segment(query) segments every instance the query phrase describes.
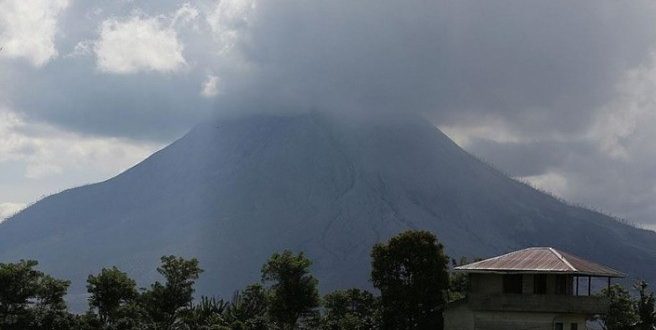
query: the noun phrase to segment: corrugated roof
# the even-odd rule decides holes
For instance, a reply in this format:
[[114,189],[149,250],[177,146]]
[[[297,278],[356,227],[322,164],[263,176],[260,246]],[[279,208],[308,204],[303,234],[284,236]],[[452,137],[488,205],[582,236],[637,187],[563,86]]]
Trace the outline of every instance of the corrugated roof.
[[529,272],[532,273],[555,273],[588,276],[613,277],[624,277],[624,274],[613,269],[549,247],[532,247],[492,258],[454,268],[458,271],[474,273],[483,273],[487,272],[496,273]]

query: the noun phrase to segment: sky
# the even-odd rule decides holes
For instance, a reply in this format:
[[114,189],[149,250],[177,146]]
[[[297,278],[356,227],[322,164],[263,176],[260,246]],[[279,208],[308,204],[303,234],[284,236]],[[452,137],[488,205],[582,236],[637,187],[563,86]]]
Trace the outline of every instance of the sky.
[[213,116],[257,112],[326,111],[336,113],[363,112],[372,117],[389,112],[427,117],[462,147],[511,176],[572,202],[620,217],[639,226],[656,229],[656,97],[656,4],[652,1],[536,1],[344,0],[322,1],[294,0],[209,0],[189,1],[157,0],[0,0],[0,218],[6,217],[43,197],[67,188],[111,178],[181,136],[195,124]]

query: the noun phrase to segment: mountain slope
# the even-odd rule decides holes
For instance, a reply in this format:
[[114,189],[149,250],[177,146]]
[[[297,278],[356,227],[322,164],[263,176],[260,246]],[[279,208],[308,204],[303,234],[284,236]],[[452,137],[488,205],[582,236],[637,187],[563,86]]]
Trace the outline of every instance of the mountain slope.
[[155,271],[160,255],[169,254],[198,257],[205,271],[199,283],[199,293],[227,295],[249,283],[259,280],[259,268],[272,252],[286,248],[305,251],[315,262],[313,269],[324,291],[342,287],[368,286],[369,253],[373,244],[410,227],[435,231],[451,256],[487,256],[529,246],[552,246],[611,266],[635,276],[652,278],[656,270],[656,233],[629,227],[601,214],[568,205],[509,178],[466,153],[433,126],[419,119],[344,120],[317,114],[281,116],[258,115],[201,124],[184,137],[125,172],[105,182],[76,188],[45,198],[0,225],[0,262],[35,257],[46,271],[73,280],[72,299],[82,301],[86,276],[105,266],[116,265],[132,274],[142,285],[158,277]]

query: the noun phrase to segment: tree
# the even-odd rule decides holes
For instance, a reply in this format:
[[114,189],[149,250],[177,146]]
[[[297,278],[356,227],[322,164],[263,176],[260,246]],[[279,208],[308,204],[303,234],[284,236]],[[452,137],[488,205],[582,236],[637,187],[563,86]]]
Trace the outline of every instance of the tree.
[[368,291],[357,289],[348,289],[335,291],[325,296],[323,300],[323,305],[325,309],[325,315],[322,322],[322,328],[328,330],[359,330],[376,329],[380,328],[379,300]]
[[128,277],[126,273],[122,272],[116,267],[110,268],[103,268],[98,276],[89,275],[87,281],[87,290],[90,294],[89,301],[90,309],[96,309],[98,313],[101,323],[107,325],[116,323],[127,312],[125,307],[129,304],[134,302],[138,295],[135,281]]
[[231,302],[227,302],[221,299],[202,297],[199,303],[194,305],[193,309],[184,316],[184,323],[190,329],[210,329],[253,330],[268,330],[266,315],[267,309],[267,297],[265,289],[259,284],[254,284],[249,286],[244,290],[235,292]]
[[266,315],[268,307],[267,302],[269,298],[268,294],[262,285],[258,284],[253,284],[248,286],[241,292],[237,291],[226,311],[225,319],[228,320],[233,329],[247,329],[251,330],[260,329],[266,329],[267,320]]
[[655,305],[656,299],[653,292],[648,292],[648,284],[644,281],[640,281],[634,285],[634,288],[639,291],[639,296],[637,304],[637,309],[639,320],[637,327],[640,330],[653,330],[656,325],[656,318]]
[[42,276],[39,272],[33,269],[38,263],[33,260],[21,260],[19,263],[0,264],[0,283],[4,283],[0,288],[0,328],[4,328],[11,329],[27,322],[26,318],[30,304],[28,300],[37,295],[39,278]]
[[292,329],[296,326],[299,319],[303,317],[309,317],[316,313],[316,309],[319,305],[318,282],[309,272],[311,261],[304,256],[302,252],[295,256],[291,251],[286,250],[281,254],[277,253],[273,254],[261,270],[263,283],[271,283],[269,299],[269,316],[274,323],[281,328],[286,329]]
[[224,315],[229,304],[222,299],[210,298],[202,296],[199,303],[195,304],[191,310],[183,316],[184,318],[184,324],[190,329],[206,330],[219,328],[223,327],[228,328],[229,322],[225,319]]
[[372,252],[372,269],[371,278],[374,286],[381,291],[383,329],[443,329],[442,311],[446,302],[446,293],[449,284],[448,265],[449,258],[443,253],[443,246],[439,243],[434,235],[426,231],[406,231],[392,238],[385,244],[379,243],[374,246]]
[[628,291],[621,286],[617,285],[613,285],[608,288],[603,289],[599,296],[607,296],[610,302],[609,312],[605,315],[601,316],[607,330],[620,330],[631,329],[638,323],[639,319],[636,309],[636,305]]
[[199,266],[198,260],[194,258],[189,260],[173,256],[165,256],[161,258],[162,265],[156,269],[167,281],[163,284],[158,281],[151,285],[150,289],[144,292],[142,296],[141,302],[147,313],[158,329],[171,329],[176,322],[184,313],[189,311],[192,307],[194,289],[193,287],[200,274],[203,270]]
[[22,260],[16,263],[0,263],[0,312],[0,329],[33,329],[37,330],[44,329],[68,329],[73,327],[74,317],[67,312],[65,303],[63,298],[67,291],[70,282],[56,279],[33,268],[39,264],[35,260]]

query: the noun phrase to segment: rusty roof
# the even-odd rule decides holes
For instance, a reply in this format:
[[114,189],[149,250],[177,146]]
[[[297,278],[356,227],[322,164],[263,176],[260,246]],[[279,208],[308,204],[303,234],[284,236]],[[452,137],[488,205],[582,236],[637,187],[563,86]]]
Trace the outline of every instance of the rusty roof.
[[549,247],[532,247],[484,260],[461,266],[454,268],[458,271],[473,273],[554,273],[584,276],[613,277],[623,277],[626,275],[613,269]]

